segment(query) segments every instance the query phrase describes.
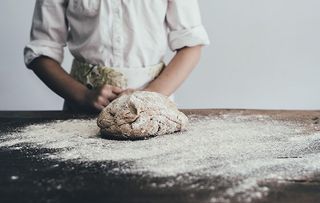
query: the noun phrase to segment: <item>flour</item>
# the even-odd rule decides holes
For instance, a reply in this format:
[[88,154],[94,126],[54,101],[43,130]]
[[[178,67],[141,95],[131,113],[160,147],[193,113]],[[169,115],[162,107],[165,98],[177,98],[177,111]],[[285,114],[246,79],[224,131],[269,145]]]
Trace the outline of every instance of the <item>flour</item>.
[[[20,147],[60,149],[53,153],[42,155],[46,158],[62,161],[87,162],[85,163],[111,161],[120,163],[118,167],[110,169],[109,173],[122,174],[140,174],[156,178],[165,176],[166,182],[151,182],[149,187],[164,188],[175,186],[181,186],[192,189],[207,189],[212,191],[211,202],[229,202],[231,198],[243,202],[249,202],[255,199],[259,199],[268,194],[269,188],[262,184],[270,181],[295,180],[301,178],[311,177],[315,174],[320,172],[320,133],[316,132],[306,133],[305,127],[294,122],[277,121],[265,116],[244,116],[236,114],[229,114],[222,116],[207,116],[203,117],[189,116],[190,122],[188,131],[140,141],[118,141],[102,139],[98,136],[99,132],[95,119],[87,120],[74,119],[65,121],[58,121],[24,127],[20,131],[0,137],[0,146],[15,149]],[[198,180],[207,180],[204,182]]]

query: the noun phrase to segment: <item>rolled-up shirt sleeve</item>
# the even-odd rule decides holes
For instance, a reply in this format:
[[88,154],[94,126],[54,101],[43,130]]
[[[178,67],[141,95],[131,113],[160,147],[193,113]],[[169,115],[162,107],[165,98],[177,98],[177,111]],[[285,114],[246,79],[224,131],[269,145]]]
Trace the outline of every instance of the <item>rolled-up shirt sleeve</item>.
[[169,46],[172,51],[185,47],[190,47],[200,45],[209,45],[210,41],[207,33],[202,23],[198,1],[199,0],[168,0],[168,7],[166,17],[166,21],[169,29],[168,36],[168,40]]
[[68,28],[68,24],[66,18],[66,9],[67,5],[66,0],[36,0],[31,29],[30,36],[30,42],[25,46],[24,51],[24,61],[27,67],[29,67],[29,64],[36,58],[40,56],[46,56],[51,58],[61,64],[63,60],[64,48],[66,45]]

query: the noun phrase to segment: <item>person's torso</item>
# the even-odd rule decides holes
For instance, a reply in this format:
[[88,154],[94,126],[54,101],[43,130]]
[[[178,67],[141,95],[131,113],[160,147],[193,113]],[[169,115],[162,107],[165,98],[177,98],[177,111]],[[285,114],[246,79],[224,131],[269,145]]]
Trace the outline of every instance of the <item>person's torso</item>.
[[165,19],[167,10],[168,0],[69,0],[67,4],[66,13],[69,28],[68,37],[68,46],[71,52],[78,60],[93,64],[97,64],[114,67],[139,67],[153,65],[162,61],[168,46],[167,37],[167,28]]

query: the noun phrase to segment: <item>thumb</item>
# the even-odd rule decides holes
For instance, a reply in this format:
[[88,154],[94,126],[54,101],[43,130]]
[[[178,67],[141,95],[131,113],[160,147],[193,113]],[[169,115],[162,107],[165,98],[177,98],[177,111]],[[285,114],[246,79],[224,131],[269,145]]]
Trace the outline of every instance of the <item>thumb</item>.
[[112,88],[112,92],[117,93],[115,94],[119,94],[123,92],[124,90],[124,89],[114,86]]

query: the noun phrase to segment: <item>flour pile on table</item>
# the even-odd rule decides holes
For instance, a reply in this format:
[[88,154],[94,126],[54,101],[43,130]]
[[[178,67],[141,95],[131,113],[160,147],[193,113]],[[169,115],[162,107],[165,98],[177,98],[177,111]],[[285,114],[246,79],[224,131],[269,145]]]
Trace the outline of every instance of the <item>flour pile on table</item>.
[[8,147],[14,149],[20,146],[27,146],[33,148],[61,149],[54,153],[44,155],[47,159],[68,160],[84,162],[108,161],[119,162],[118,167],[112,169],[109,173],[143,174],[151,177],[166,177],[168,181],[160,184],[155,182],[150,184],[150,187],[163,187],[180,186],[198,189],[205,188],[212,191],[211,202],[228,202],[231,198],[243,202],[249,202],[254,199],[267,195],[269,190],[263,183],[272,180],[289,180],[308,177],[320,172],[320,133],[314,132],[308,134],[304,127],[293,122],[277,121],[265,116],[245,116],[234,114],[222,116],[212,116],[202,117],[190,116],[190,125],[187,132],[162,136],[147,140],[139,141],[117,141],[101,139],[98,135],[99,129],[96,124],[96,120],[74,120],[51,122],[43,124],[28,126],[15,133],[1,137],[0,147]]

